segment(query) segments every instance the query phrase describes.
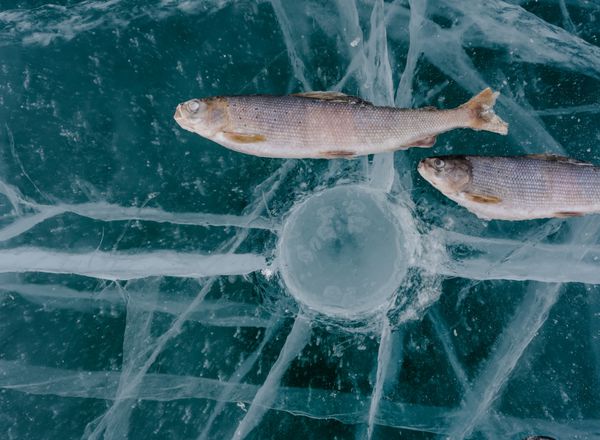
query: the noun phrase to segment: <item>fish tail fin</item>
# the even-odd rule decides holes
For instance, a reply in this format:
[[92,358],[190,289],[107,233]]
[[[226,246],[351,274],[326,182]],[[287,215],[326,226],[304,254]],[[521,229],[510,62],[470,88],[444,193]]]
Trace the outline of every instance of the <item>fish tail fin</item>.
[[500,92],[494,92],[488,87],[477,95],[459,107],[469,111],[469,127],[478,130],[483,130],[505,135],[508,133],[508,124],[495,114],[493,107]]

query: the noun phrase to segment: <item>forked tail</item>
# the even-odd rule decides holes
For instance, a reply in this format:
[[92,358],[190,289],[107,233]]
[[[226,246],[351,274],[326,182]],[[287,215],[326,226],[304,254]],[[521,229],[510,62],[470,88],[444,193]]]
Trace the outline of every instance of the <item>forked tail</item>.
[[508,124],[495,114],[493,107],[500,92],[494,92],[489,88],[487,88],[459,107],[468,110],[470,119],[469,123],[469,127],[478,130],[483,130],[505,135],[508,133]]

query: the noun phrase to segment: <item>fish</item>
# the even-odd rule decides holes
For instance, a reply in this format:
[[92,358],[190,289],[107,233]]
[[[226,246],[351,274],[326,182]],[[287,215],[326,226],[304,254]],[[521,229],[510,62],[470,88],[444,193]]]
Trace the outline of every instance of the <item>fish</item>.
[[420,161],[417,168],[420,175],[444,195],[483,219],[490,220],[524,220],[548,218],[565,218],[600,212],[600,168],[590,163],[551,154],[504,157],[466,156],[442,156],[426,158]]
[[430,147],[434,145],[437,135],[458,128],[484,130],[505,135],[508,131],[508,125],[494,113],[493,107],[499,94],[487,88],[466,103],[454,109],[442,110],[431,107],[412,109],[376,106],[358,97],[336,92],[311,92],[284,96],[264,95],[224,96],[194,99],[181,103],[177,106],[174,118],[181,127],[237,152],[263,157],[276,158],[322,158],[326,159],[347,158],[418,147]]

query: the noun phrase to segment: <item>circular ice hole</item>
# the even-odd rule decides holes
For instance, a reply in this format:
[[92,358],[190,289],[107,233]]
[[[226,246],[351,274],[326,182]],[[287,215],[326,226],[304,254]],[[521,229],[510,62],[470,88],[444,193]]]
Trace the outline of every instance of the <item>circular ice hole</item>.
[[348,185],[326,190],[309,198],[295,206],[285,223],[279,243],[279,259],[282,278],[291,295],[300,303],[317,312],[340,318],[352,319],[376,312],[387,304],[400,284],[408,269],[407,252],[404,245],[403,231],[391,205],[384,193],[357,185]]

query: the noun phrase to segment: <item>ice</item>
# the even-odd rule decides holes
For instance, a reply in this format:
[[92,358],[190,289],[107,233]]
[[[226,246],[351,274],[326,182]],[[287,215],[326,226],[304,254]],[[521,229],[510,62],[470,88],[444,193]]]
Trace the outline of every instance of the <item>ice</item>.
[[20,217],[0,230],[0,241],[9,240],[29,230],[48,219],[66,213],[71,213],[101,221],[130,221],[135,220],[186,225],[254,228],[271,230],[278,227],[267,219],[221,214],[199,213],[173,213],[164,211],[160,209],[147,207],[125,207],[105,202],[101,202],[74,204],[59,203],[52,205],[39,204],[26,199],[14,188],[4,182],[0,182],[0,192],[9,198],[17,213],[21,213],[21,207],[38,212]]
[[311,333],[310,328],[310,324],[304,316],[300,315],[296,319],[293,327],[286,340],[276,361],[269,372],[264,382],[258,390],[246,414],[236,429],[232,438],[237,439],[244,439],[259,424],[267,410],[273,403],[277,396],[277,389],[282,378],[291,363],[301,352],[309,340]]
[[[597,35],[600,12],[597,2],[569,0],[514,1],[318,0],[239,2],[226,0],[86,1],[30,4],[20,1],[0,11],[0,153],[0,429],[9,438],[389,438],[520,439],[533,434],[562,438],[600,438],[599,373],[600,228],[597,217],[510,222],[481,220],[442,196],[421,179],[414,168],[420,158],[441,154],[510,155],[551,152],[597,163],[600,57]],[[237,154],[179,129],[172,119],[174,105],[192,97],[246,93],[286,94],[312,90],[334,90],[359,96],[380,105],[453,108],[488,86],[501,92],[496,111],[511,127],[507,137],[463,129],[440,135],[433,149],[414,149],[348,161],[268,160]]]
[[[591,284],[600,284],[600,275],[596,269],[600,256],[600,248],[596,245],[582,245],[578,243],[550,244],[540,243],[538,239],[528,243],[516,240],[492,238],[478,238],[450,232],[437,230],[433,234],[435,242],[444,242],[450,249],[455,248],[466,247],[473,252],[468,256],[449,259],[437,268],[437,273],[479,280],[503,279],[508,280],[530,280],[546,282],[581,282]],[[430,263],[425,259],[423,267],[431,267]],[[569,271],[561,270],[566,263],[569,267]],[[529,266],[527,261],[535,261],[535,265]]]
[[370,404],[368,416],[367,438],[370,439],[372,438],[375,425],[375,419],[378,412],[382,397],[385,379],[388,374],[388,371],[392,348],[391,343],[391,330],[389,322],[384,321],[383,328],[379,344],[379,350],[377,358],[377,368],[376,377]]
[[[93,314],[104,308],[115,310],[124,311],[125,306],[138,308],[147,312],[156,312],[176,316],[182,313],[189,305],[190,299],[186,297],[176,297],[169,300],[163,299],[159,301],[151,300],[157,293],[152,291],[128,291],[127,296],[136,300],[126,303],[122,290],[108,285],[97,291],[81,291],[58,285],[15,283],[16,280],[5,279],[0,286],[5,295],[17,294],[31,302],[39,305],[48,310],[56,309],[75,310],[80,312]],[[257,310],[255,306],[243,303],[228,301],[205,301],[201,309],[193,311],[188,319],[208,325],[222,327],[265,327],[269,329],[274,328],[273,319],[265,310]]]
[[305,91],[312,91],[312,87],[306,77],[305,72],[306,69],[302,60],[298,54],[294,43],[295,39],[292,35],[290,22],[282,5],[280,0],[270,0],[283,36],[286,46],[288,56],[293,69],[295,78],[301,83]]
[[39,272],[61,274],[75,274],[109,280],[127,280],[157,276],[164,276],[198,278],[220,275],[243,275],[266,268],[266,263],[263,256],[251,254],[221,254],[205,255],[177,252],[164,251],[128,253],[122,252],[101,252],[75,253],[59,252],[30,247],[20,247],[7,250],[0,250],[0,273]]
[[277,319],[270,322],[263,338],[259,346],[252,355],[245,359],[238,369],[232,375],[226,386],[216,399],[217,403],[198,438],[199,439],[207,439],[214,421],[221,413],[225,407],[225,403],[229,401],[234,394],[237,386],[244,378],[255,364],[266,345],[279,331],[283,324],[282,320]]
[[437,337],[440,339],[444,348],[446,356],[461,387],[465,392],[470,390],[471,386],[468,378],[458,359],[448,330],[438,310],[434,307],[428,312],[428,316],[432,323],[436,332]]
[[474,382],[472,389],[465,394],[462,414],[449,429],[449,438],[454,439],[468,438],[481,419],[489,410],[494,401],[498,396],[524,352],[548,317],[548,313],[557,300],[562,288],[561,285],[541,285],[531,284],[529,294],[520,306],[519,310],[500,337],[487,364]]
[[400,107],[411,107],[413,84],[416,69],[419,59],[423,52],[421,47],[426,37],[420,33],[423,26],[423,21],[425,17],[425,11],[427,7],[427,1],[410,1],[410,8],[409,33],[409,48],[406,56],[407,60],[396,91],[395,104]]
[[[90,439],[97,439],[101,438],[108,439],[122,438],[124,433],[129,432],[129,421],[136,402],[126,397],[130,382],[143,364],[145,347],[154,342],[151,333],[151,327],[154,310],[148,312],[134,305],[136,299],[128,297],[127,305],[126,324],[123,339],[123,349],[124,357],[120,376],[112,407],[98,421],[94,421],[87,425],[83,435]],[[146,299],[156,302],[156,295]]]
[[[511,5],[501,0],[494,0],[486,3],[477,3],[469,10],[464,3],[446,2],[462,12],[477,26],[468,28],[466,38],[477,40],[481,37],[480,43],[487,46],[491,44],[510,48],[512,56],[529,63],[538,63],[555,66],[600,78],[600,48],[591,44],[566,30],[546,22],[538,17],[519,6]],[[505,26],[513,23],[511,31],[507,33]],[[476,35],[467,35],[472,31]],[[547,50],[538,50],[542,48]]]
[[600,106],[595,104],[591,104],[589,105],[585,105],[569,107],[550,108],[536,111],[537,114],[541,116],[554,116],[571,115],[581,113],[600,113]]
[[568,32],[572,34],[576,34],[576,28],[571,18],[566,5],[565,0],[559,0],[560,9],[563,16],[563,26]]
[[72,40],[80,34],[93,31],[99,28],[105,27],[113,29],[120,29],[126,27],[140,18],[148,17],[156,19],[164,19],[179,12],[185,12],[190,14],[205,13],[210,15],[227,5],[227,1],[206,2],[201,0],[173,1],[168,0],[156,2],[143,8],[132,8],[125,0],[111,0],[105,1],[87,0],[68,6],[64,6],[56,4],[47,4],[29,10],[25,9],[9,9],[0,12],[0,22],[4,24],[4,28],[0,35],[0,44],[9,45],[19,41],[26,45],[39,45],[46,46],[58,40]]
[[[78,371],[26,365],[17,362],[0,361],[0,383],[3,388],[42,396],[55,395],[71,398],[81,398],[112,399],[119,383],[119,374],[115,372]],[[327,390],[314,389],[310,391],[300,388],[280,387],[271,408],[315,419],[335,419],[345,423],[356,423],[364,420],[361,410],[365,403],[351,394],[337,393],[335,400],[329,400],[330,394]],[[225,382],[206,378],[163,374],[149,374],[144,377],[144,384],[136,398],[143,400],[166,402],[189,398],[204,399],[216,399],[229,385]],[[455,414],[450,408],[421,406],[408,403],[399,404],[382,400],[380,413],[376,420],[380,426],[401,427],[416,431],[428,432],[442,435],[446,434]],[[600,430],[600,421],[592,419],[584,419],[566,424],[559,421],[547,421],[539,419],[520,419],[498,416],[504,428],[501,434],[512,435],[521,432],[525,426],[565,437],[597,434]],[[233,386],[228,402],[251,402],[259,387],[255,385],[239,384]]]

